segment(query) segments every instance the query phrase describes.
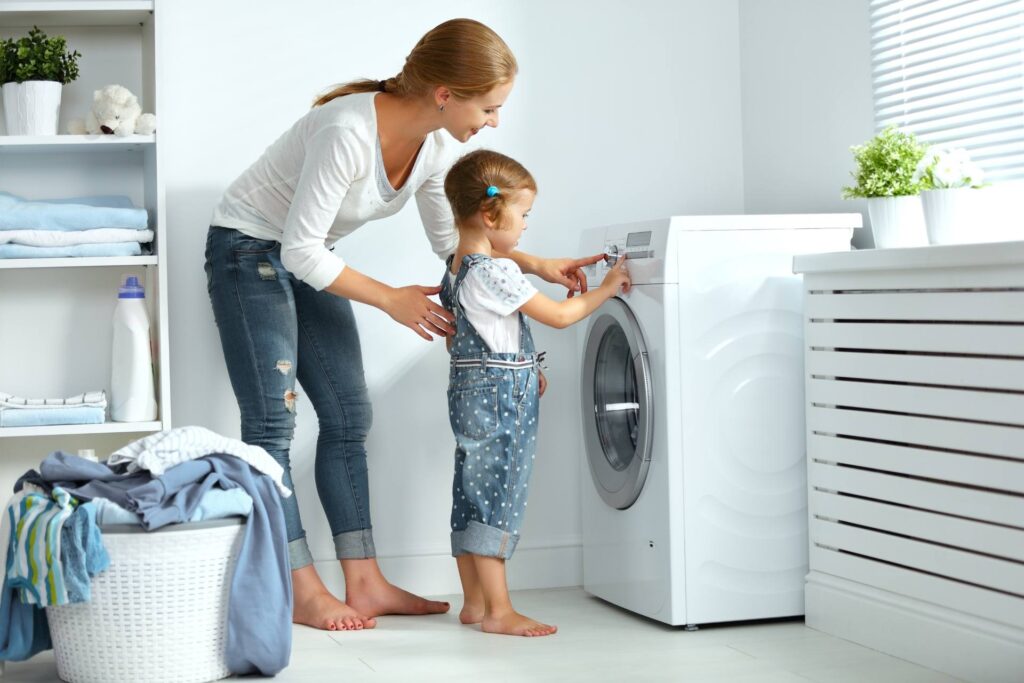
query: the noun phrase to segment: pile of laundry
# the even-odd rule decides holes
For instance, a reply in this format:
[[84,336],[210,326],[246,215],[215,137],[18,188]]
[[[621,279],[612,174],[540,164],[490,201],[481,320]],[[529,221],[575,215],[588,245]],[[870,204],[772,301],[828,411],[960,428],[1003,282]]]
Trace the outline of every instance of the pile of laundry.
[[33,258],[134,256],[143,254],[143,245],[153,242],[154,234],[149,228],[147,211],[134,206],[130,198],[123,196],[97,196],[62,199],[29,200],[0,191],[0,258]]
[[247,517],[243,540],[230,585],[225,655],[231,673],[274,675],[287,666],[291,647],[292,587],[281,498],[292,494],[283,482],[283,469],[264,449],[222,436],[201,427],[185,427],[156,433],[123,447],[102,464],[59,451],[46,456],[38,470],[29,470],[17,481],[0,523],[0,547],[7,551],[0,604],[0,660],[23,660],[52,647],[44,606],[90,601],[90,579],[108,568],[110,561],[102,541],[103,526],[132,522],[151,532],[170,524],[238,516]]
[[24,427],[58,425],[100,424],[105,422],[107,399],[104,391],[93,391],[66,398],[34,399],[20,397],[0,392],[0,427]]

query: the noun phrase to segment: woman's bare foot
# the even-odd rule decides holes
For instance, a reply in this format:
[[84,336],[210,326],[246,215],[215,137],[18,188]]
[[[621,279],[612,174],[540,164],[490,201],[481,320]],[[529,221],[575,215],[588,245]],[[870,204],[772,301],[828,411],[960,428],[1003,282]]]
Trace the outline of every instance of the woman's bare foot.
[[326,589],[313,565],[308,565],[292,572],[294,602],[293,609],[293,622],[325,630],[361,630],[375,627],[376,621],[339,600]]
[[483,619],[485,611],[482,601],[477,604],[468,602],[464,603],[463,607],[459,615],[459,621],[463,624],[475,624],[480,623]]
[[357,581],[346,580],[346,603],[361,614],[373,617],[384,615],[420,615],[445,613],[451,608],[448,602],[431,601],[403,590],[391,584],[381,577]]
[[346,594],[346,603],[361,614],[371,617],[391,614],[398,615],[417,615],[445,613],[451,608],[448,602],[430,601],[403,590],[389,583],[380,570],[375,558],[342,559],[341,564],[345,576]]
[[481,622],[481,628],[484,632],[497,634],[514,635],[530,637],[551,635],[557,631],[557,626],[547,625],[529,618],[514,611],[510,611],[497,615],[485,615]]
[[365,617],[355,609],[339,600],[329,592],[325,591],[318,595],[312,594],[303,596],[295,595],[293,614],[293,622],[321,629],[333,631],[338,630],[358,630],[374,628],[376,624],[376,619]]

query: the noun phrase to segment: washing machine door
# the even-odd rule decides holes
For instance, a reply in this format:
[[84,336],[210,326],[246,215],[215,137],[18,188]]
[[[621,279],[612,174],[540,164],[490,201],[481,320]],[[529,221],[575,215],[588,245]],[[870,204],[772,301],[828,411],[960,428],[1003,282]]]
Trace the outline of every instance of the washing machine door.
[[581,387],[584,440],[589,467],[596,490],[608,505],[618,509],[626,509],[634,503],[643,489],[650,463],[653,434],[653,387],[647,349],[639,324],[628,306],[620,298],[610,298],[593,314],[585,337]]

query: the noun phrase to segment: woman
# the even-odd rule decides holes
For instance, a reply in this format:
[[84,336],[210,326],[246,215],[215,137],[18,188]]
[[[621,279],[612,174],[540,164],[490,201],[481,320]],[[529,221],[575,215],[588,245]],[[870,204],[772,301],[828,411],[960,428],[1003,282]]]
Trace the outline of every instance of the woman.
[[[265,448],[284,468],[286,485],[292,487],[289,453],[295,422],[295,380],[301,384],[318,414],[319,428],[314,477],[345,577],[345,603],[330,595],[314,568],[294,496],[283,500],[295,599],[293,622],[331,630],[373,628],[376,615],[447,612],[449,604],[422,599],[388,583],[376,562],[369,512],[365,441],[372,417],[351,300],[375,306],[425,339],[453,334],[452,316],[428,297],[439,293],[439,287],[391,287],[354,270],[329,246],[365,223],[394,214],[414,195],[433,251],[442,259],[454,252],[458,239],[443,188],[443,178],[455,155],[453,139],[464,143],[485,127],[497,127],[500,109],[512,88],[517,69],[515,58],[499,36],[479,22],[457,18],[433,28],[417,43],[398,76],[381,81],[359,81],[338,87],[326,94],[229,187],[215,211],[207,240],[206,263],[208,286],[231,382],[240,407],[242,440]],[[587,290],[581,267],[597,259],[540,259],[517,251],[509,255],[524,271],[575,290]]]

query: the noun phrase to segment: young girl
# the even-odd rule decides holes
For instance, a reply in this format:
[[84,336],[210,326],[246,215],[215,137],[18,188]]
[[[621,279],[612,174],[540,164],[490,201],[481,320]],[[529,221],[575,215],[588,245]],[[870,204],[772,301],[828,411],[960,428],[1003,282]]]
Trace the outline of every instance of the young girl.
[[513,252],[523,231],[538,188],[529,172],[515,160],[487,149],[475,151],[457,160],[446,176],[444,188],[453,211],[460,242],[442,283],[441,302],[454,313],[456,333],[449,341],[451,368],[448,396],[450,420],[456,439],[451,541],[464,591],[464,604],[459,620],[466,624],[479,623],[485,632],[527,636],[550,635],[558,629],[517,613],[511,605],[505,577],[505,562],[515,550],[527,503],[528,483],[534,457],[538,422],[538,398],[547,389],[526,317],[560,329],[585,318],[621,289],[628,291],[630,282],[622,259],[613,266],[599,288],[557,302],[538,292],[525,278],[518,265],[506,256]]

